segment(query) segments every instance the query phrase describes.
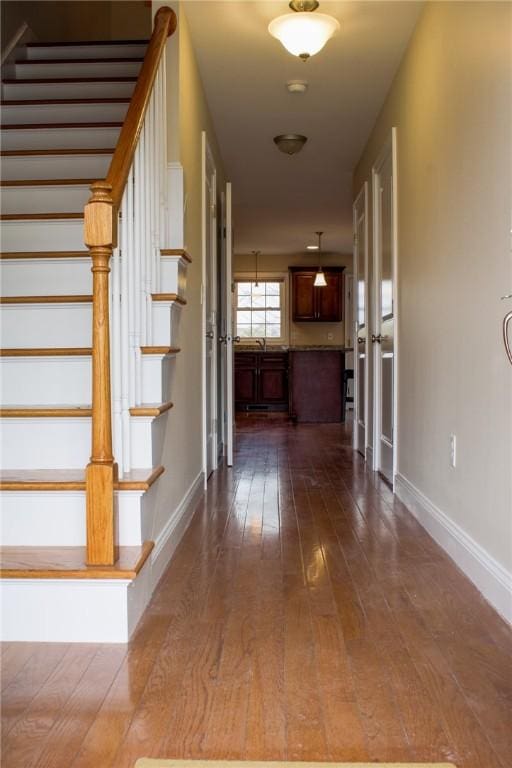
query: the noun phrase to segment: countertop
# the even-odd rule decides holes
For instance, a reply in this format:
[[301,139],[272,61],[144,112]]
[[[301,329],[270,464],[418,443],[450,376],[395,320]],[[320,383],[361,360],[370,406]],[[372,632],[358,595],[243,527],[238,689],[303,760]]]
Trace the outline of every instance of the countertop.
[[353,348],[342,346],[344,345],[292,345],[288,346],[278,345],[270,345],[270,343],[265,351],[260,345],[235,345],[235,352],[242,352],[282,352],[307,351],[336,351],[349,352],[353,351]]

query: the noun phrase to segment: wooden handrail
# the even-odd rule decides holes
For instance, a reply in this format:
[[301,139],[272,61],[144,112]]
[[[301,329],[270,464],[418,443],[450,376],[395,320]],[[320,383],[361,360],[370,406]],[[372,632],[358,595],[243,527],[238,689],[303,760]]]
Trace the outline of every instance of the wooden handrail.
[[168,37],[174,33],[177,25],[177,20],[174,11],[168,7],[161,7],[156,15],[153,32],[119,137],[117,144],[107,175],[106,180],[112,187],[111,197],[115,210],[119,207],[139,139],[158,68]]
[[93,279],[92,362],[92,447],[90,461],[86,469],[86,498],[87,564],[92,565],[114,565],[116,558],[114,500],[114,488],[117,482],[117,471],[112,448],[112,432],[110,364],[109,277],[112,252],[117,243],[117,215],[132,164],[159,66],[168,36],[175,31],[177,23],[175,12],[164,6],[156,14],[153,32],[119,137],[106,179],[91,184],[91,196],[84,210],[84,241],[91,255]]

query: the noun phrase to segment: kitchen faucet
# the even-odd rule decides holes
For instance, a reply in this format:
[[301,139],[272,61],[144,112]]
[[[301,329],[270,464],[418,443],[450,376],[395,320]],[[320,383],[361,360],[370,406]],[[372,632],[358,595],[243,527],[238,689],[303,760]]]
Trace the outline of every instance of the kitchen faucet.
[[255,339],[256,343],[261,347],[264,352],[266,352],[267,341],[266,338],[259,338]]

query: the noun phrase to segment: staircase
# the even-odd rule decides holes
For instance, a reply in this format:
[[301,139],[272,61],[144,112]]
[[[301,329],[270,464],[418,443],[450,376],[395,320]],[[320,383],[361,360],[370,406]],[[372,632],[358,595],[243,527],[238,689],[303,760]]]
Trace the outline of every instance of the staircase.
[[[17,51],[17,58],[2,83],[1,280],[1,448],[0,503],[2,640],[109,642],[127,642],[142,613],[165,563],[155,566],[154,535],[160,484],[166,468],[160,464],[171,399],[170,384],[177,353],[177,325],[184,298],[188,257],[184,250],[166,250],[165,77],[163,51],[168,32],[156,27],[151,42],[135,41],[64,44],[29,44]],[[121,202],[114,210],[114,231],[119,223],[118,248],[114,245],[107,302],[103,303],[91,276],[95,248],[84,246],[84,207],[90,197],[90,183],[107,177],[128,109],[142,67],[147,88],[149,70],[156,73],[142,129]],[[86,468],[91,458],[91,434],[95,429],[108,456],[108,430],[113,427],[112,512],[115,554],[110,563],[94,557],[93,541],[109,538],[108,524],[103,531],[95,521],[97,500],[105,489],[89,488]],[[92,396],[93,357],[95,361],[95,386],[113,392],[104,412]],[[110,330],[111,343],[103,369],[98,339]],[[107,323],[97,322],[107,303]],[[93,305],[96,319],[96,337],[93,333]]]

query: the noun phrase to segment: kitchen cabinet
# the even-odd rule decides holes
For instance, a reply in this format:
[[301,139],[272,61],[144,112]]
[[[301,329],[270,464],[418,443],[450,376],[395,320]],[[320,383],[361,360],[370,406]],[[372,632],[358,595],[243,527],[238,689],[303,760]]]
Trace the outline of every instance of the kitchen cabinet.
[[291,276],[292,318],[294,322],[340,322],[342,318],[342,310],[343,282],[342,278],[344,267],[332,267],[324,269],[327,285],[323,287],[314,287],[314,282],[317,268],[303,267],[290,267]]
[[290,351],[290,379],[291,383],[290,400],[290,414],[293,420],[299,422],[324,423],[344,421],[343,381],[344,377],[345,356],[343,351],[317,350]]
[[235,406],[237,410],[257,410],[264,411],[277,410],[284,411],[288,410],[288,352],[235,352]]

